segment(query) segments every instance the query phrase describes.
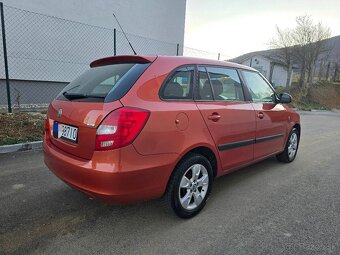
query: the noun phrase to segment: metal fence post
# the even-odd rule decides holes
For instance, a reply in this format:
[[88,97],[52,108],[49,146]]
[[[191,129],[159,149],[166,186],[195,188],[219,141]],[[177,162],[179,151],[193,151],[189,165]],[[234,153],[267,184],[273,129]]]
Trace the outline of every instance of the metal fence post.
[[10,113],[12,113],[11,97],[10,88],[9,76],[8,69],[7,50],[6,44],[5,29],[5,24],[4,15],[3,4],[4,3],[0,2],[1,24],[2,32],[3,45],[4,63],[5,71],[6,87],[7,93],[8,111]]
[[177,44],[176,56],[179,56],[179,44]]
[[114,56],[116,56],[116,45],[117,47],[116,42],[116,28],[114,28]]

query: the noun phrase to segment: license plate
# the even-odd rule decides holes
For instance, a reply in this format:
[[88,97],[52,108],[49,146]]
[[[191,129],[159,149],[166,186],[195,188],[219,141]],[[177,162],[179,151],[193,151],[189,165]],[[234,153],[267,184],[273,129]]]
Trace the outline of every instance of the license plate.
[[77,138],[78,128],[76,127],[70,126],[65,124],[59,123],[55,121],[54,124],[53,128],[53,132],[55,137],[64,139],[69,140],[73,142],[77,142]]

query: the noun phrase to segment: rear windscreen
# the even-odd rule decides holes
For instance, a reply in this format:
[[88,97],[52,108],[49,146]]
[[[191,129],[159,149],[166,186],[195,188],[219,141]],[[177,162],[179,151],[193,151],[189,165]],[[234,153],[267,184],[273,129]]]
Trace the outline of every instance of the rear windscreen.
[[91,68],[66,86],[57,97],[57,99],[62,100],[82,101],[91,102],[109,102],[117,100],[124,96],[150,64],[124,63],[126,64],[115,64]]

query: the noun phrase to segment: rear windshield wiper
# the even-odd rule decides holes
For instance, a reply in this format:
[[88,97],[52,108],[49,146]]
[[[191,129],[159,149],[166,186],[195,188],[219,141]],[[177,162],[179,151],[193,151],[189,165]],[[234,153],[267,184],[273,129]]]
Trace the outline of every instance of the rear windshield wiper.
[[66,91],[62,93],[64,97],[65,97],[70,100],[80,99],[87,98],[105,98],[104,96],[94,95],[89,94],[73,93],[69,93]]

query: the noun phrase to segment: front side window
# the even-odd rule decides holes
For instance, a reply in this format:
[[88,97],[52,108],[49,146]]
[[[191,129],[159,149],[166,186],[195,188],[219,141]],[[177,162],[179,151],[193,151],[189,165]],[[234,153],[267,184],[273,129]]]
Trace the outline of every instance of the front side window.
[[222,67],[207,67],[207,69],[210,80],[214,101],[244,101],[244,96],[242,87],[237,71],[233,69]]
[[194,68],[192,67],[181,67],[173,72],[169,78],[166,81],[163,87],[162,86],[161,97],[164,99],[192,99],[193,87]]
[[242,70],[242,73],[249,91],[253,101],[256,102],[275,102],[275,94],[273,90],[271,88],[266,82],[257,72],[247,71]]

